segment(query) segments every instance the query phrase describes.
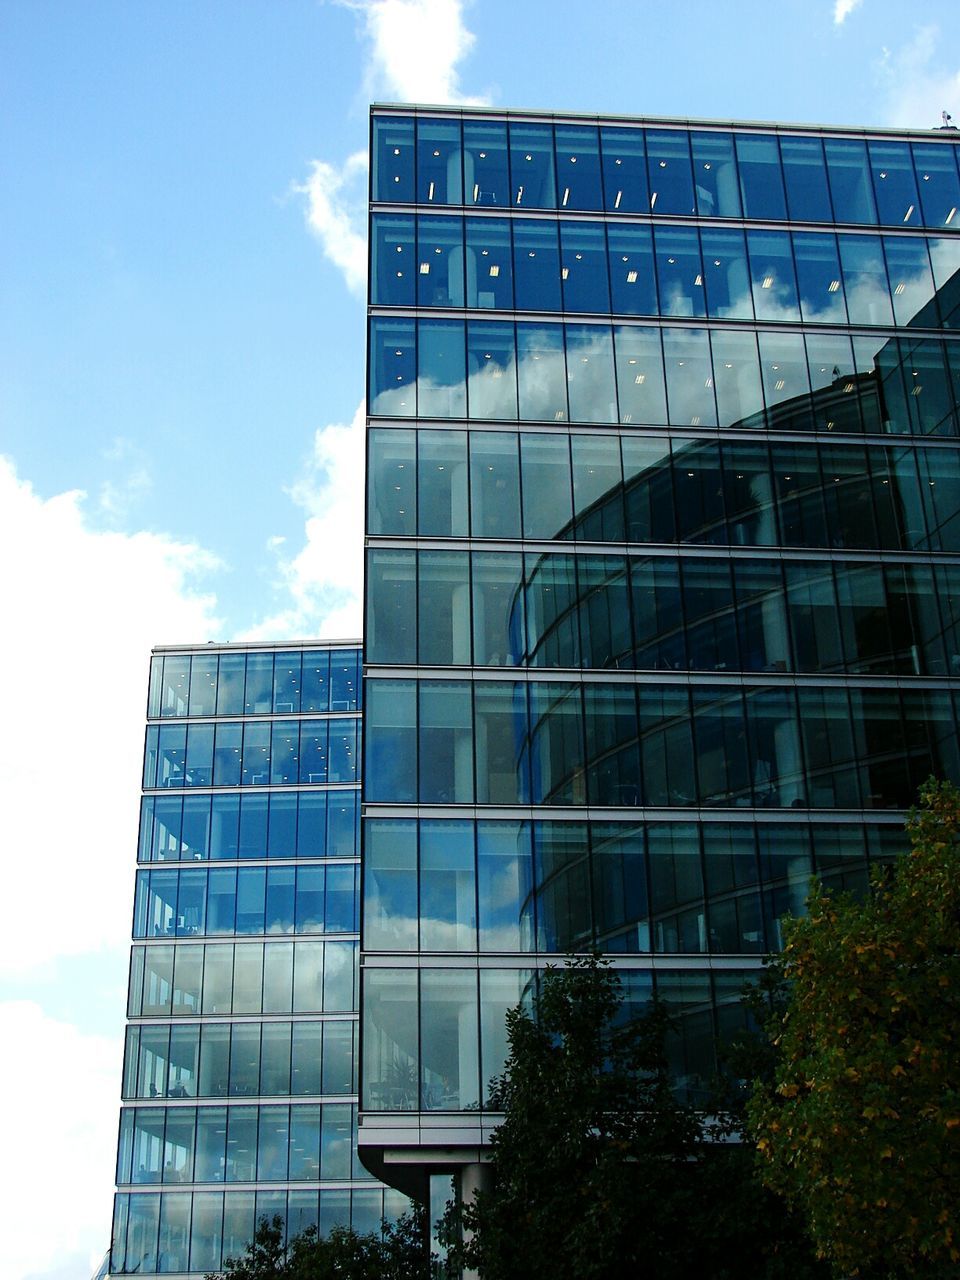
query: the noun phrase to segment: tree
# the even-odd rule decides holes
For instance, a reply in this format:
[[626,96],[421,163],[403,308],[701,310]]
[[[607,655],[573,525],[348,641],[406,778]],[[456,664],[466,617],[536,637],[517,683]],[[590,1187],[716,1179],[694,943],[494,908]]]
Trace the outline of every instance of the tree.
[[697,1274],[715,1280],[737,1277],[812,1277],[818,1273],[801,1236],[753,1176],[751,1151],[711,1140],[698,1114],[675,1099],[663,1050],[670,1019],[660,1004],[632,1023],[625,1019],[617,976],[599,957],[577,957],[564,969],[547,968],[532,1010],[519,1007],[508,1014],[509,1057],[495,1088],[505,1117],[491,1141],[494,1184],[461,1210],[467,1241],[452,1250],[455,1261],[477,1269],[485,1280],[594,1280],[650,1275],[665,1280]]
[[820,1255],[829,1260],[836,1276],[938,1278],[960,1274],[960,1242],[957,1237],[960,1196],[960,849],[960,791],[932,780],[921,791],[921,807],[907,821],[911,851],[874,877],[872,893],[863,901],[812,887],[807,917],[790,922],[777,970],[788,985],[787,1010],[771,1019],[779,1060],[769,1083],[760,1083],[747,1109],[766,1184],[799,1209]]
[[424,1216],[421,1212],[414,1215],[405,1214],[394,1224],[384,1224],[382,1235],[358,1233],[351,1228],[335,1227],[326,1237],[320,1237],[315,1227],[309,1227],[284,1246],[284,1221],[277,1215],[269,1222],[265,1217],[260,1220],[253,1239],[242,1257],[228,1259],[223,1273],[208,1274],[204,1280],[321,1280],[430,1280],[430,1261],[425,1242]]

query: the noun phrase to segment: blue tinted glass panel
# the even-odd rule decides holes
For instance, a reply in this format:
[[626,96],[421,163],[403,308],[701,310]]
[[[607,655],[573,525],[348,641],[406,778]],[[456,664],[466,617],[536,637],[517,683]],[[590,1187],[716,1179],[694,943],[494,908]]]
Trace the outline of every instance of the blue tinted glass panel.
[[368,950],[416,950],[418,941],[417,840],[417,824],[411,820],[372,820],[367,823],[365,834],[364,900],[364,947]]
[[434,218],[417,217],[417,300],[420,306],[443,307],[462,307],[464,303],[464,277],[463,222],[459,217]]
[[572,501],[569,441],[566,436],[549,434],[522,434],[521,441],[523,504],[523,533],[526,538],[547,539],[569,536],[569,526],[572,519]]
[[612,334],[609,326],[571,325],[565,325],[569,410],[570,420],[576,422],[617,423],[618,413],[613,357]]
[[369,353],[370,373],[369,401],[371,413],[389,416],[414,416],[416,412],[416,355],[415,322],[411,320],[396,320],[374,317],[370,323]]
[[793,236],[801,314],[806,323],[846,323],[846,312],[836,238],[832,235],[796,232]]
[[610,311],[610,296],[607,275],[607,247],[603,223],[565,221],[560,223],[561,239],[561,276],[564,307],[565,311],[606,312]]
[[800,320],[800,315],[790,238],[787,232],[747,231],[747,237],[755,312],[758,320]]
[[515,538],[520,536],[519,444],[516,434],[488,432],[475,432],[470,435],[470,476],[471,532],[474,537],[492,537]]
[[763,423],[763,399],[755,335],[749,333],[716,330],[711,336],[715,388],[720,426],[761,427]]
[[893,324],[893,317],[889,288],[880,237],[849,235],[840,235],[838,239],[845,294],[850,322],[854,324]]
[[465,354],[464,346],[465,327],[462,321],[421,320],[419,324],[418,347],[419,382],[418,409],[420,417],[462,418],[466,416]]
[[416,683],[404,680],[377,680],[368,682],[366,718],[367,726],[367,750],[364,775],[366,797],[371,801],[416,802],[417,752]]
[[386,118],[378,117],[373,120],[373,140],[374,162],[372,192],[374,200],[405,202],[414,202],[414,118]]
[[501,122],[464,120],[463,124],[464,174],[465,203],[471,205],[509,207],[511,203],[510,190],[506,124]]
[[941,324],[946,328],[960,329],[960,236],[932,238],[927,242],[931,258]]
[[744,235],[741,230],[706,228],[701,233],[702,258],[705,279],[708,313],[713,318],[753,319],[753,302]]
[[184,781],[185,786],[208,786],[212,783],[214,740],[214,724],[193,724],[189,726],[187,741],[186,770]]
[[561,325],[541,325],[531,322],[517,324],[519,411],[521,420],[546,421],[567,421],[566,369]]
[[925,226],[935,228],[946,226],[957,228],[958,208],[960,204],[960,180],[957,169],[957,156],[960,150],[956,145],[947,146],[913,142],[912,146],[918,187]]
[[696,211],[689,146],[689,136],[685,131],[664,130],[658,131],[648,130],[646,135],[650,210],[657,214],[693,215]]
[[510,223],[507,219],[468,217],[466,221],[466,306],[473,307],[506,310],[513,308],[513,279]]
[[377,214],[373,216],[371,255],[371,302],[375,304],[412,306],[416,300],[416,274],[417,270],[413,215]]
[[[468,415],[473,419],[516,420],[518,412],[515,331],[512,323],[472,321],[467,322]],[[460,495],[459,484],[466,471],[458,471],[455,475],[457,485],[456,500],[452,505],[451,515],[458,523],[466,520],[467,510],[465,495]],[[421,522],[421,534],[425,532]]]
[[470,685],[465,682],[441,681],[423,681],[419,690],[419,798],[422,803],[469,803],[473,801],[473,742]]
[[691,133],[694,180],[698,214],[704,216],[739,217],[741,213],[737,168],[734,153],[733,139],[730,134],[696,131]]
[[245,667],[245,654],[220,654],[217,696],[217,715],[240,715],[243,710]]
[[768,409],[773,410],[776,406],[786,405],[805,414],[809,411],[807,396],[809,389],[806,355],[802,335],[796,334],[763,332],[759,336],[759,341],[764,390]]
[[822,142],[819,138],[781,136],[779,140],[789,216],[792,220],[829,222],[833,220]]
[[825,139],[824,146],[832,199],[836,221],[856,223],[876,223],[877,216],[865,142],[853,139]]
[[216,704],[218,658],[214,655],[194,655],[191,662],[189,715],[194,716],[214,715]]
[[417,201],[422,204],[463,204],[462,157],[460,143],[460,121],[432,119],[420,117],[417,122]]
[[657,227],[655,231],[656,258],[659,287],[661,313],[670,316],[704,316],[706,312],[705,291],[703,285],[703,273],[698,234],[693,228]]
[[[532,945],[530,934],[529,901],[532,888],[532,873],[529,824],[524,823],[490,821],[477,823],[477,855],[480,920],[480,949],[484,951],[513,951],[530,949]],[[525,912],[527,928],[523,927]]]
[[626,128],[607,127],[600,129],[605,206],[607,210],[628,213],[648,213],[650,208],[646,169],[644,132],[639,128]]
[[512,192],[511,205],[521,208],[554,208],[557,202],[554,174],[554,154],[552,125],[511,122],[509,127]]
[[268,831],[268,856],[274,858],[291,858],[296,856],[297,840],[297,794],[274,794],[270,796]]
[[921,224],[921,213],[910,148],[909,144],[900,142],[882,142],[875,139],[867,142],[875,194],[880,223],[917,226]]
[[[305,712],[322,712],[329,709],[329,654],[322,650],[308,650],[302,654],[302,680],[301,709]],[[412,441],[412,432],[402,431],[395,434],[378,432],[378,438],[384,435],[392,442],[394,439],[406,441],[409,445]]]
[[158,751],[156,784],[150,784],[162,787],[183,787],[185,775],[184,769],[186,738],[186,725],[167,724],[160,727]]
[[596,127],[557,125],[555,131],[558,203],[560,208],[598,210],[604,208],[600,168],[599,139]]
[[248,653],[247,658],[247,667],[244,709],[246,713],[268,713],[272,711],[272,692],[274,655],[270,653]]
[[779,220],[786,218],[786,203],[780,164],[778,140],[775,135],[749,134],[736,134],[736,145],[744,214],[748,218]]
[[188,796],[184,801],[181,857],[185,860],[201,860],[209,857],[209,839],[211,798],[204,796]]
[[268,821],[268,797],[264,794],[246,794],[241,797],[238,849],[238,858],[261,858],[266,856]]
[[[421,536],[434,537],[467,536],[468,517],[466,462],[467,450],[467,433],[458,431],[439,430],[420,433],[418,467],[418,516],[417,527]],[[470,360],[471,373],[474,366]]]
[[554,221],[518,220],[513,224],[514,274],[515,282],[516,306],[520,311],[560,310],[562,306],[559,250],[557,225]]
[[665,364],[670,423],[676,425],[717,426],[713,384],[713,375],[707,331],[688,329],[668,329],[663,332]]
[[667,422],[663,359],[659,331],[655,329],[621,326],[614,329],[616,369],[620,422],[633,425],[661,425]]
[[934,292],[933,282],[926,241],[912,238],[884,236],[883,241],[896,323],[900,325],[914,325],[922,327],[935,327],[938,320],[936,309],[930,305]]
[[[367,521],[372,534],[413,534],[416,529],[416,436],[414,431],[401,429],[371,429],[368,433],[367,481],[368,485]],[[327,653],[304,653],[303,710],[324,711],[329,710],[329,678]]]
[[475,951],[477,946],[476,927],[476,894],[473,822],[425,821],[420,824],[420,949],[436,951]]
[[632,315],[656,315],[658,310],[656,282],[651,228],[643,226],[625,226],[610,224],[607,228],[608,250],[608,269],[611,292],[612,310],[617,313]]
[[416,581],[414,552],[373,549],[367,555],[367,655],[370,662],[412,663],[416,661]]

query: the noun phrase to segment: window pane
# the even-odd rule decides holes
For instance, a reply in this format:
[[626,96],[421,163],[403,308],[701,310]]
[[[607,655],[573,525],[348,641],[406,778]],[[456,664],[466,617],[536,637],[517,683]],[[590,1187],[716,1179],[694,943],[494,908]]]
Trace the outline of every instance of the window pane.
[[426,821],[420,823],[420,949],[442,951],[476,951],[476,885],[475,881],[473,823],[464,822]]
[[420,757],[419,796],[421,803],[440,803],[473,802],[473,787],[472,719],[470,705],[470,686],[464,682],[442,681],[423,681],[419,689],[419,747]]
[[561,208],[594,210],[604,208],[600,169],[598,129],[590,126],[556,125],[555,140],[559,204]]
[[690,134],[692,147],[694,176],[698,213],[702,216],[741,217],[741,208],[738,187],[737,167],[734,157],[733,139],[730,134],[694,131]]
[[[416,532],[416,436],[414,431],[371,429],[368,439],[368,519],[372,534],[411,534]],[[329,709],[326,694],[327,678],[322,670],[328,663],[327,653],[309,653],[304,655],[304,710],[323,711]]]
[[791,220],[829,222],[833,219],[826,173],[826,167],[821,139],[781,136],[780,145],[787,200]]
[[694,197],[688,133],[677,130],[647,130],[646,139],[651,211],[660,214],[694,215],[696,211]]
[[427,1110],[461,1110],[479,1107],[479,1034],[476,972],[426,969],[421,974],[421,1088],[420,1105]]
[[741,230],[708,228],[701,231],[701,243],[709,316],[716,318],[753,319],[754,313],[744,234]]
[[791,321],[800,320],[796,281],[789,235],[784,232],[750,231],[747,235],[755,312],[758,320]]
[[610,308],[610,296],[607,269],[607,246],[603,223],[562,221],[560,225],[561,241],[561,277],[564,310],[576,312],[608,312]]
[[521,323],[517,325],[519,402],[520,419],[537,421],[567,421],[566,368],[564,356],[562,328],[558,325],[544,326]]
[[703,285],[703,269],[697,232],[691,228],[657,227],[655,231],[655,243],[661,314],[672,316],[706,316],[705,291]]
[[561,311],[561,284],[557,224],[551,221],[539,221],[517,220],[513,225],[514,274],[517,309],[523,311]]
[[463,204],[462,158],[460,143],[460,121],[420,118],[417,122],[417,202],[424,204]]
[[463,224],[460,218],[433,218],[420,215],[417,220],[417,303],[425,307],[462,307],[464,303],[464,273]]
[[627,213],[648,213],[650,208],[645,159],[644,131],[640,128],[611,127],[601,128],[602,162],[606,210]]
[[619,410],[621,423],[633,425],[661,425],[667,423],[663,358],[658,330],[635,327],[618,326],[614,329]]
[[509,127],[511,176],[512,180],[512,205],[521,208],[554,208],[557,204],[555,191],[553,132],[551,125],[510,122]]
[[415,199],[414,184],[415,154],[414,149],[414,121],[413,117],[401,118],[378,117],[373,120],[373,200],[411,202]]
[[506,123],[467,119],[462,122],[464,158],[464,186],[467,204],[507,207],[511,204],[508,164]]
[[493,218],[466,218],[466,306],[509,311],[513,306],[513,279],[510,223],[507,219]]
[[430,537],[467,536],[467,432],[449,431],[420,432],[418,459],[418,530],[420,535]]
[[421,417],[464,418],[466,413],[464,327],[462,321],[443,321],[421,320],[418,331],[418,412]]
[[516,538],[520,536],[519,440],[516,434],[485,432],[473,432],[470,438],[470,484],[471,532],[474,537]]
[[369,350],[369,368],[370,385],[368,390],[370,413],[376,415],[410,417],[416,414],[416,354],[415,321],[406,319],[397,320],[374,317],[370,323]]
[[824,146],[835,218],[839,222],[864,223],[876,223],[877,219],[865,143],[858,139],[825,139]]
[[378,214],[373,217],[371,256],[371,300],[372,304],[410,306],[416,303],[416,258],[414,238],[414,220],[412,215]]

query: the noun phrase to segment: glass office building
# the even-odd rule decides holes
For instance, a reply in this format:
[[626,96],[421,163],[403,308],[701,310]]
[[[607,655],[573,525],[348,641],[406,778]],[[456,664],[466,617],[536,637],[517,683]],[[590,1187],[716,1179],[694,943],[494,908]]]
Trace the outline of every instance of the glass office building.
[[960,687],[960,182],[956,131],[901,132],[377,106],[372,113],[371,160],[360,1154],[385,1181],[418,1194],[477,1164],[496,1118],[488,1084],[504,1061],[504,1017],[549,961],[595,946],[613,957],[629,1001],[640,1007],[655,990],[677,1015],[669,1051],[678,1089],[697,1102],[716,1070],[715,1043],[740,1022],[739,988],[780,940],[780,917],[801,910],[810,874],[852,888],[902,844],[902,815],[929,773],[960,780],[956,725]]
[[323,1231],[340,1222],[368,1231],[403,1211],[405,1197],[373,1180],[356,1156],[360,648],[318,643],[297,646],[231,645],[155,649],[151,664],[115,1204],[110,1273],[141,1275],[218,1271],[226,1257],[242,1254],[260,1217],[284,1216],[291,1235],[313,1223]]

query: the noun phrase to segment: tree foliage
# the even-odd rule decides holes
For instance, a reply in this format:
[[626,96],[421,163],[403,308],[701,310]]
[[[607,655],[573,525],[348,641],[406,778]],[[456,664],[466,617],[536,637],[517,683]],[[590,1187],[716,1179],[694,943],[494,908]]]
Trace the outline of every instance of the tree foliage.
[[457,1261],[478,1269],[485,1280],[606,1280],[625,1275],[665,1280],[697,1274],[715,1280],[734,1277],[799,1279],[819,1274],[801,1235],[754,1177],[751,1150],[710,1140],[699,1115],[678,1101],[671,1087],[664,1049],[670,1019],[659,1004],[631,1024],[625,1020],[617,976],[598,957],[579,957],[563,969],[546,969],[533,1009],[516,1008],[508,1016],[509,1057],[497,1087],[505,1118],[491,1139],[494,1185],[461,1210],[468,1242],[453,1251]]
[[771,1082],[759,1084],[748,1109],[766,1183],[801,1211],[820,1254],[831,1262],[836,1276],[937,1278],[960,1275],[960,851],[960,791],[930,780],[908,823],[911,851],[875,877],[872,893],[862,902],[813,887],[807,917],[790,922],[777,968],[789,989],[786,1011],[771,1023],[779,1057]]
[[358,1233],[351,1228],[337,1227],[321,1238],[314,1227],[309,1227],[285,1245],[283,1219],[276,1215],[272,1221],[261,1218],[253,1239],[241,1257],[228,1259],[223,1274],[208,1274],[204,1280],[313,1280],[430,1280],[430,1259],[426,1248],[423,1214],[403,1215],[395,1224],[385,1224],[382,1235]]

